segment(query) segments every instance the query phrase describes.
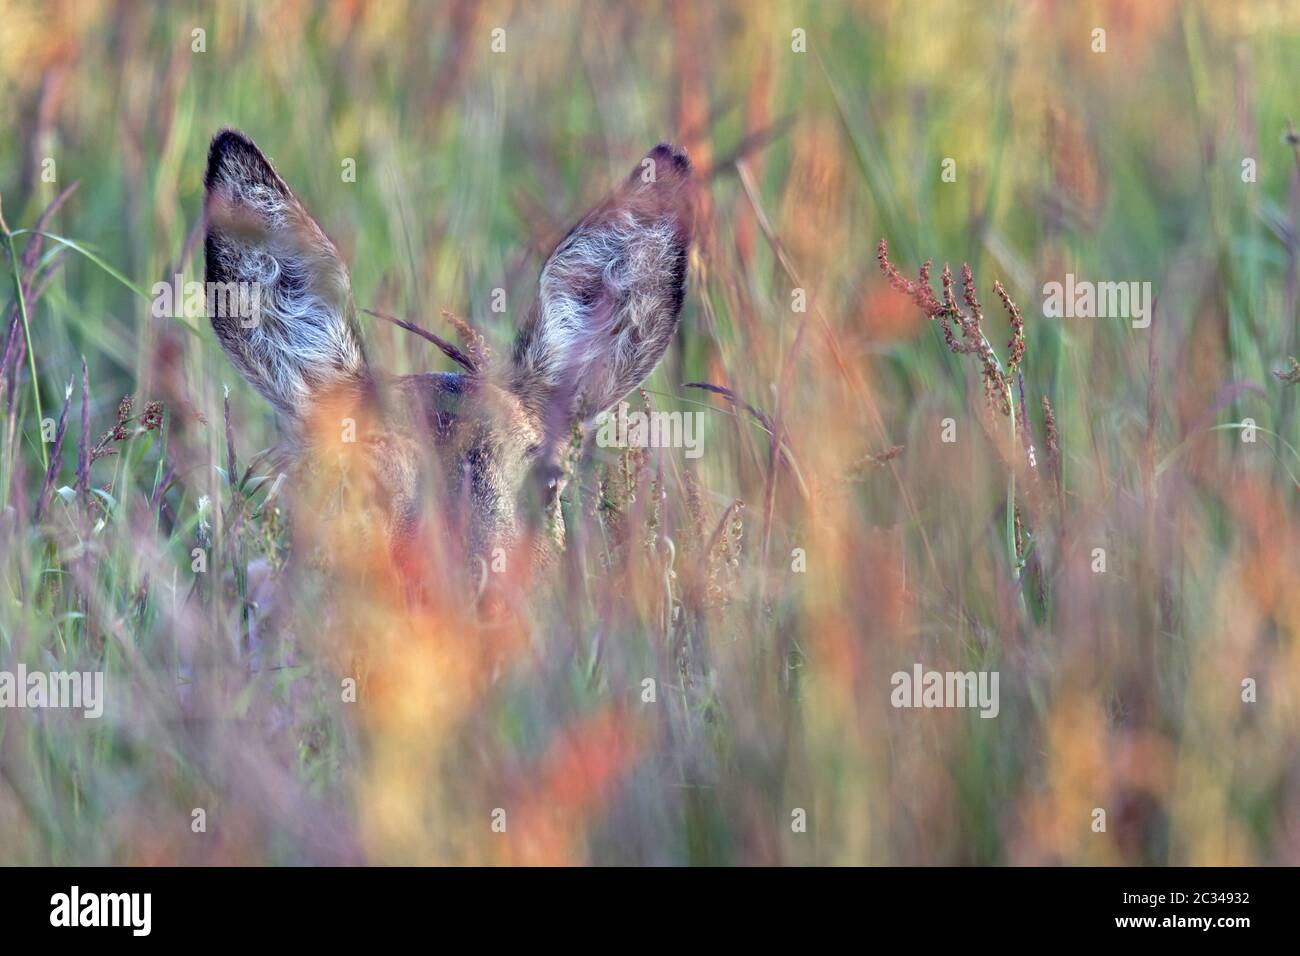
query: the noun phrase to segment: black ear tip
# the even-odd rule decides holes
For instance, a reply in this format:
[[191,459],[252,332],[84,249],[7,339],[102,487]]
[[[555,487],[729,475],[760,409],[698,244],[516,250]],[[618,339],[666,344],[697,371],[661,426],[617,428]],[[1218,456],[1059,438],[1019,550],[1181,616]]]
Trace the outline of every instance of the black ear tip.
[[657,164],[673,170],[685,176],[689,175],[692,167],[685,150],[668,143],[660,143],[649,153],[649,157]]
[[204,182],[208,189],[223,181],[259,181],[272,186],[276,177],[267,160],[252,140],[241,131],[231,128],[223,128],[214,136],[209,147],[208,162]]
[[242,148],[248,151],[256,148],[251,138],[240,130],[229,127],[224,127],[217,132],[212,141],[210,149],[214,152],[221,150]]

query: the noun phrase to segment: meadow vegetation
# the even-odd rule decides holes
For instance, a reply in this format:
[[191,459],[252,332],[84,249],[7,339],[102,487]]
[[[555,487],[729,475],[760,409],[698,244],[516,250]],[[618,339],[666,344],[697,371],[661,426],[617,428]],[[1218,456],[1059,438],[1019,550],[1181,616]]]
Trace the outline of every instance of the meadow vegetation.
[[[1300,860],[1300,430],[1294,381],[1300,277],[1300,143],[1292,127],[1300,11],[1294,4],[1100,0],[1076,3],[838,2],[452,2],[148,4],[102,0],[0,0],[0,508],[0,668],[105,672],[105,715],[0,708],[0,863],[1294,864]],[[661,140],[687,149],[701,187],[685,310],[676,341],[631,408],[705,413],[699,452],[573,446],[563,504],[569,547],[558,564],[526,585],[519,614],[485,627],[460,590],[408,608],[364,527],[337,528],[325,554],[293,556],[292,509],[271,408],[235,374],[202,314],[154,315],[154,283],[203,279],[202,177],[209,138],[226,125],[253,135],[344,254],[372,364],[397,373],[455,369],[442,350],[375,313],[417,325],[465,348],[507,355],[546,256],[573,222]],[[895,708],[891,674],[928,669],[999,672],[1000,710]],[[1044,316],[1045,282],[1151,282],[1153,321]]]

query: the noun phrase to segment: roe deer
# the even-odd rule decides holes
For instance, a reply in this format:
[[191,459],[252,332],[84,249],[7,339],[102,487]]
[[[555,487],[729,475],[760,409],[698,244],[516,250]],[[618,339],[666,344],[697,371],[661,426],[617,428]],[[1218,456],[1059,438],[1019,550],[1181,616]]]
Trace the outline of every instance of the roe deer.
[[[558,505],[565,478],[561,460],[575,428],[618,402],[652,373],[675,334],[684,297],[693,215],[691,167],[684,153],[659,145],[609,197],[581,218],[550,254],[541,270],[537,299],[522,323],[509,360],[469,372],[386,376],[369,367],[357,324],[348,271],[333,244],[254,143],[239,131],[223,130],[212,140],[205,179],[206,281],[260,289],[255,320],[212,314],[212,328],[234,366],[279,413],[297,479],[308,484],[345,469],[365,492],[365,507],[402,576],[418,575],[423,564],[421,549],[459,548],[457,563],[481,576],[490,554],[522,544],[526,528],[550,530],[527,536],[530,564],[563,547],[563,521]],[[356,435],[349,446],[337,443],[341,423],[351,423]],[[445,527],[452,540],[444,544],[428,529]]]

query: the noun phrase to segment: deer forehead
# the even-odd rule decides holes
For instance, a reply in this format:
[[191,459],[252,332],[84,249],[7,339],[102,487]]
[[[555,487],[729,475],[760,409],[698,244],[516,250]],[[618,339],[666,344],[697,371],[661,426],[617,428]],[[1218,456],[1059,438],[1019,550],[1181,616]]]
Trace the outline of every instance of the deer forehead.
[[481,377],[447,373],[428,373],[404,378],[397,383],[400,402],[406,410],[406,430],[418,434],[422,440],[461,451],[489,448],[499,454],[521,456],[540,444],[543,433],[540,418],[512,390]]

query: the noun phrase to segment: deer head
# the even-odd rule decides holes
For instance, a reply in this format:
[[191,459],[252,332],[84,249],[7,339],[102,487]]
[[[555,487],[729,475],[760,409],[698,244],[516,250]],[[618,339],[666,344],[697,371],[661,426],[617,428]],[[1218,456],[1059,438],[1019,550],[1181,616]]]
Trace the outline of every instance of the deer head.
[[528,533],[533,560],[552,552],[564,542],[558,499],[565,483],[561,457],[575,431],[637,387],[654,370],[675,334],[683,301],[692,228],[691,170],[686,156],[666,145],[657,146],[610,195],[578,221],[545,260],[537,293],[508,358],[461,373],[436,372],[394,377],[373,370],[367,361],[347,270],[336,248],[256,145],[239,131],[222,130],[211,143],[205,179],[207,286],[239,289],[253,310],[212,309],[211,325],[234,367],[278,412],[299,477],[317,485],[346,470],[354,487],[366,489],[360,507],[404,569],[420,564],[420,548],[445,548],[458,554],[466,568],[478,567],[498,548],[509,551]]

